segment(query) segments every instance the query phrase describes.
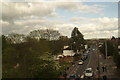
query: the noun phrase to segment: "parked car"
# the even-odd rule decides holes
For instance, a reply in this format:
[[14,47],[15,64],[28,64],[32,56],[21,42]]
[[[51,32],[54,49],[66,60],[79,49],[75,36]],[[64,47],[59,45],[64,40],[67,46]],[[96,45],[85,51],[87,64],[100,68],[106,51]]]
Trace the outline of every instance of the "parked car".
[[85,57],[88,57],[88,53],[86,53],[82,55]]
[[88,54],[83,54],[81,60],[85,61],[88,57]]
[[86,53],[89,53],[89,50],[87,50]]
[[84,76],[87,77],[93,77],[93,72],[92,68],[87,68],[84,72]]
[[81,60],[84,61],[88,58],[86,56],[82,56]]
[[72,78],[77,78],[77,75],[75,74],[73,74],[69,77]]
[[83,61],[81,60],[79,60],[78,65],[82,65],[83,63]]

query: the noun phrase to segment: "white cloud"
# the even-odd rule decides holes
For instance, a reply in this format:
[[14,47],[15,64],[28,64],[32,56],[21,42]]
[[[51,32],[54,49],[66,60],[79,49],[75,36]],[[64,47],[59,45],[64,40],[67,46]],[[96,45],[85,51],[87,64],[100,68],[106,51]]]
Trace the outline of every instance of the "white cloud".
[[33,16],[42,17],[52,16],[56,15],[55,10],[52,5],[51,5],[47,3],[41,3],[43,2],[39,3],[33,3],[35,4],[29,3],[2,3],[2,10],[3,8],[2,15],[3,13],[2,18],[2,19],[8,21],[13,21],[17,19],[19,19],[25,17]]
[[[69,20],[75,23],[74,24],[80,25],[82,27],[87,27],[88,29],[91,28],[91,29],[95,30],[95,29],[98,30],[102,31],[107,30],[114,30],[115,28],[115,31],[118,27],[118,18],[110,18],[106,17],[100,18],[90,18],[78,17],[74,17]],[[93,29],[93,28],[94,28],[94,29]]]
[[93,5],[89,6],[79,2],[66,2],[62,3],[60,2],[56,4],[58,7],[69,11],[79,12],[84,13],[100,13],[98,12],[102,11],[102,6],[98,5]]
[[[14,24],[11,24],[7,22],[3,22],[2,20],[3,25],[4,23],[3,29],[3,33],[6,34],[13,32],[13,31],[19,33],[25,33],[25,34],[30,32],[30,31],[38,29],[42,29],[51,28],[57,30],[61,33],[63,34],[61,35],[66,35],[70,37],[71,35],[71,33],[74,27],[78,27],[79,29],[83,34],[85,38],[101,37],[109,37],[113,35],[117,36],[118,34],[118,19],[116,18],[106,18],[108,17],[100,18],[84,18],[84,20],[82,16],[82,18],[84,23],[79,24],[75,24],[63,21],[55,20],[53,21],[44,19],[38,20],[40,19],[36,20],[37,19],[33,20],[35,19],[28,20],[24,21],[26,20],[20,21],[15,21]],[[88,20],[86,24],[84,21]]]
[[86,39],[87,38],[94,37],[92,36],[96,37],[98,36],[99,37],[109,37],[113,35],[117,36],[118,34],[118,18],[110,18],[106,17],[100,18],[88,18],[78,17],[74,17],[69,20],[75,24],[79,25],[79,28],[82,33],[85,34]]
[[11,24],[9,22],[0,20],[1,24],[5,26]]
[[31,16],[38,17],[38,18],[49,17],[54,17],[58,16],[56,12],[56,9],[59,8],[63,9],[64,10],[72,11],[76,12],[91,13],[98,13],[102,10],[99,6],[93,5],[89,6],[81,3],[79,2],[64,2],[66,3],[62,2],[47,2],[29,3],[25,2],[27,3],[17,3],[3,2],[2,5],[2,19],[5,21],[13,22],[17,19],[31,18]]
[[60,3],[56,2],[49,3],[43,2],[39,2],[41,3],[3,3],[2,8],[3,9],[2,14],[2,25],[3,30],[2,30],[4,34],[8,34],[12,32],[23,33],[28,33],[32,30],[39,29],[54,28],[52,29],[58,30],[64,35],[66,35],[70,37],[72,31],[74,27],[78,27],[81,32],[82,32],[86,39],[87,38],[91,38],[96,36],[97,35],[100,37],[104,37],[105,35],[103,34],[106,34],[107,37],[114,35],[117,35],[118,23],[118,19],[116,18],[107,18],[109,17],[97,18],[73,17],[68,21],[63,21],[58,19],[54,20],[51,20],[47,18],[50,17],[54,17],[65,18],[65,16],[60,16],[56,13],[56,9],[59,8],[63,10],[71,11],[75,12],[90,13],[98,13],[102,10],[101,6],[97,5],[89,5],[89,6],[82,3],[74,2],[65,2],[67,3],[59,2]]

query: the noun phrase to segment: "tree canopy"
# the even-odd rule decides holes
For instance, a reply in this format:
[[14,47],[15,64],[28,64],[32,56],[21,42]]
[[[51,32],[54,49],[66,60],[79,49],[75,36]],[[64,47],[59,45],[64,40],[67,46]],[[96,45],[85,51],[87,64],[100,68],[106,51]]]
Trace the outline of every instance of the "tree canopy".
[[83,34],[79,31],[77,27],[75,27],[72,32],[71,35],[72,48],[76,53],[76,51],[81,49],[84,48],[85,41],[83,37]]

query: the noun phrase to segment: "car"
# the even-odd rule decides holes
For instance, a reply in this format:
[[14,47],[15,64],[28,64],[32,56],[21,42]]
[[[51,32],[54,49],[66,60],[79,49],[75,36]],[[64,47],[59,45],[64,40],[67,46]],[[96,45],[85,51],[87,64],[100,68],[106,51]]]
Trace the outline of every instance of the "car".
[[83,63],[83,61],[81,59],[78,63],[78,65],[82,65]]
[[86,53],[82,55],[85,57],[88,57],[88,53]]
[[75,74],[73,74],[69,77],[72,78],[77,78],[77,75]]
[[93,72],[92,68],[87,68],[84,72],[84,76],[87,77],[93,77]]
[[89,53],[89,50],[87,50],[86,53]]
[[86,60],[88,57],[88,53],[87,55],[86,53],[82,55],[83,60]]
[[82,56],[81,60],[84,61],[88,58],[86,56]]

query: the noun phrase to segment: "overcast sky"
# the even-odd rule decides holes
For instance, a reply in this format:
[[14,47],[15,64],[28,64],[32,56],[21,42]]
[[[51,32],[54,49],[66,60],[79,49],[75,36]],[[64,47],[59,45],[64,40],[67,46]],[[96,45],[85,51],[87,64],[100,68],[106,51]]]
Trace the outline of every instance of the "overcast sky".
[[112,36],[118,36],[118,3],[116,2],[34,2],[30,3],[26,2],[20,3],[19,2],[13,3],[9,3],[5,2],[1,5],[2,7],[2,20],[1,18],[2,24],[2,33],[4,34],[8,34],[12,32],[18,33],[27,34],[31,31],[39,29],[53,29],[57,30],[63,35],[69,36],[69,38],[74,27],[77,27],[84,36],[84,38],[88,39],[95,38],[109,38]]

